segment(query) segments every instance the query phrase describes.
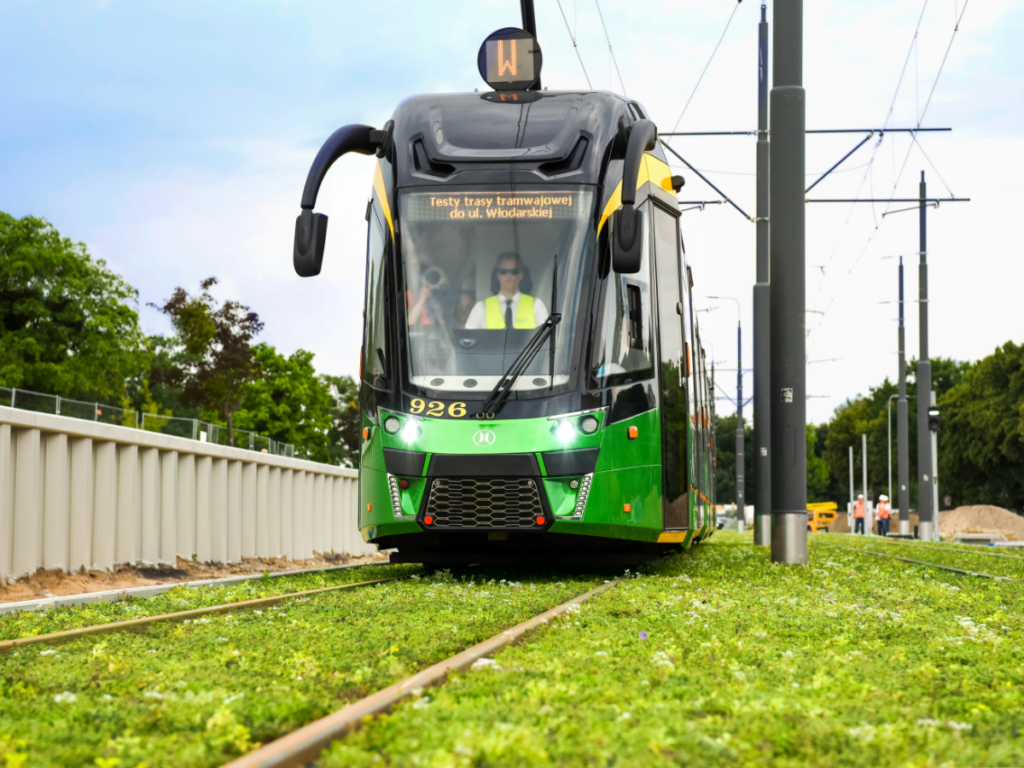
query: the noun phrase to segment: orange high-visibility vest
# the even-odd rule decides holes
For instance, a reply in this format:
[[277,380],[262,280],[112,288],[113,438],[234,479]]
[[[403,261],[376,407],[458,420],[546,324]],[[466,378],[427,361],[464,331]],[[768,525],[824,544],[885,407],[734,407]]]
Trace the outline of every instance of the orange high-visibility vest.
[[880,502],[877,509],[876,517],[879,519],[889,519],[891,515],[891,504],[886,501],[884,502]]
[[863,501],[858,500],[855,505],[854,512],[854,518],[865,518],[865,505]]

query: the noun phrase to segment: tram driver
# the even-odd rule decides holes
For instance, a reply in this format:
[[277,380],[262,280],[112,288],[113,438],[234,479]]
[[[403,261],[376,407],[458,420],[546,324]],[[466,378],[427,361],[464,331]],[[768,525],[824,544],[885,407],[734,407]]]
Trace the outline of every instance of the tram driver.
[[500,255],[491,277],[491,290],[495,295],[476,303],[469,315],[465,327],[469,329],[505,329],[511,326],[516,329],[533,329],[544,323],[550,313],[541,299],[519,291],[521,287],[525,291],[532,290],[532,280],[518,253],[509,251]]

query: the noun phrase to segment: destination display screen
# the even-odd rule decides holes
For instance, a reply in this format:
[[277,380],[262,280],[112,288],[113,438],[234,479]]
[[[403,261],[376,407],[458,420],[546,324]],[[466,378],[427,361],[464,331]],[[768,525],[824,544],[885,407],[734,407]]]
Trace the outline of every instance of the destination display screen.
[[406,195],[407,205],[404,215],[408,221],[444,221],[452,223],[470,223],[477,224],[486,221],[506,222],[518,220],[558,220],[587,218],[591,213],[590,195],[581,195],[579,191],[546,191],[540,192],[529,191],[492,193],[472,192],[414,193]]
[[542,56],[540,46],[532,35],[524,30],[515,28],[506,28],[494,32],[485,39],[478,52],[478,67],[481,76],[495,91],[527,90],[539,80],[542,63]]
[[534,70],[533,40],[515,39],[503,40],[486,40],[487,83],[507,83],[532,82],[536,80],[536,74]]

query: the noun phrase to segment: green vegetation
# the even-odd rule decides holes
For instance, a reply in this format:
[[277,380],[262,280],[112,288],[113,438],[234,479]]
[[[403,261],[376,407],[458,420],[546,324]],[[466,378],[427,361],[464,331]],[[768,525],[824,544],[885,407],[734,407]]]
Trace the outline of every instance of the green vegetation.
[[962,381],[938,399],[944,422],[939,438],[939,475],[943,484],[962,503],[993,503],[1024,513],[1024,368],[1024,345],[1009,343],[974,365],[964,375]]
[[273,606],[204,617],[186,623],[158,624],[138,631],[91,637],[52,647],[32,646],[0,656],[0,766],[99,766],[111,768],[215,766],[388,685],[590,588],[604,579],[542,578],[520,583],[481,574],[461,580],[442,574],[302,598]]
[[107,268],[105,261],[92,259],[83,244],[64,238],[45,220],[29,216],[18,219],[0,211],[0,385],[89,400],[108,398],[114,405],[126,392],[126,381],[147,373],[144,336],[140,329],[137,308],[137,291]]
[[993,575],[1024,579],[1024,558],[998,557],[989,556],[991,548],[974,546],[973,551],[968,546],[956,547],[940,544],[918,545],[889,540],[883,542],[876,537],[844,536],[841,543],[845,546],[856,546],[889,555]]
[[195,609],[356,582],[402,575],[410,575],[419,571],[419,566],[371,565],[353,568],[260,579],[229,586],[192,588],[180,586],[150,598],[128,598],[116,601],[33,611],[24,611],[0,615],[0,641],[52,633],[83,627]]
[[[160,306],[149,304],[171,317],[173,335],[145,337],[139,325],[138,292],[102,262],[91,259],[84,245],[64,238],[45,220],[29,216],[18,219],[0,211],[0,386],[116,406],[152,415],[199,419],[233,429],[251,430],[274,441],[293,444],[298,458],[354,466],[358,463],[360,421],[357,386],[351,377],[316,374],[312,353],[301,349],[288,356],[255,339],[263,326],[256,313],[237,301],[218,302],[209,292],[218,279],[205,279],[197,296],[179,288]],[[191,436],[191,426],[165,419],[146,419],[146,428]],[[135,412],[125,415],[124,426],[135,426]]]
[[[717,460],[716,485],[716,503],[721,504],[735,504],[736,444],[736,415],[719,415],[716,420],[715,439]],[[821,428],[808,424],[806,428],[807,434],[807,485],[808,501],[835,501],[840,497],[833,491],[829,470],[822,457],[824,440],[818,438]],[[746,504],[753,504],[756,479],[754,457],[753,429],[745,419],[744,428],[744,481]]]
[[726,765],[859,766],[1020,765],[1024,760],[1024,662],[1024,599],[1019,582],[995,582],[860,554],[824,535],[812,537],[809,567],[771,565],[767,550],[750,547],[748,538],[725,533],[687,553],[666,559],[614,590],[586,603],[524,644],[496,654],[491,663],[455,676],[328,749],[319,766],[713,766]]

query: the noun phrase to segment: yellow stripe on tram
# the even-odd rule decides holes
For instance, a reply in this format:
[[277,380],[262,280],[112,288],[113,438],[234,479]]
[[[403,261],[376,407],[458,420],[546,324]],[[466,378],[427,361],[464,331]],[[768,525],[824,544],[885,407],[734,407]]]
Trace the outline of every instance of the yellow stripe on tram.
[[378,161],[375,171],[373,184],[373,188],[376,193],[381,205],[382,210],[391,232],[392,240],[394,237],[394,229],[392,216],[388,199],[384,183],[382,167]]

